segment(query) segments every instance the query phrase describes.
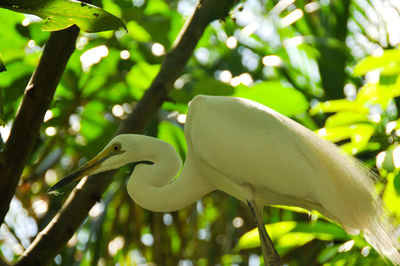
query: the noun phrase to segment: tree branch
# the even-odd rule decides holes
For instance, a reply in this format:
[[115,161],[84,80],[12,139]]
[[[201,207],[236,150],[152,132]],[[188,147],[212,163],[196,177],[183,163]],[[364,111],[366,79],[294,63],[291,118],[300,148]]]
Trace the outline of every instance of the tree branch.
[[39,134],[40,127],[43,122],[44,116],[49,107],[55,91],[69,58],[75,47],[75,42],[79,32],[78,27],[72,27],[65,30],[51,33],[50,37],[44,48],[40,61],[27,86],[20,106],[12,126],[11,133],[0,155],[0,224],[2,223],[9,208],[10,202],[17,186],[23,169],[28,160],[34,144]]
[[[153,82],[142,98],[136,105],[134,110],[127,119],[122,122],[116,134],[127,133],[142,133],[147,125],[165,100],[172,89],[175,81],[182,72],[194,50],[205,29],[211,21],[225,17],[236,0],[200,0],[196,7],[195,12],[182,29],[177,39],[173,48],[165,57],[160,70]],[[45,265],[51,261],[73,235],[86,216],[91,207],[98,201],[112,180],[112,177],[115,171],[111,171],[106,173],[96,175],[89,178],[79,184],[73,191],[60,211],[46,227],[38,235],[34,241],[21,257],[16,265]]]

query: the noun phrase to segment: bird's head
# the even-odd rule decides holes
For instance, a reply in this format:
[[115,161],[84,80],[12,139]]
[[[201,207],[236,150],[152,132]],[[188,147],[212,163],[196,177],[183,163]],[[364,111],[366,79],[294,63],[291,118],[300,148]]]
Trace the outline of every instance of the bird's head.
[[48,193],[54,191],[74,181],[79,180],[87,175],[96,174],[118,168],[129,163],[135,163],[154,164],[149,161],[144,161],[139,159],[135,160],[135,154],[141,154],[137,152],[137,143],[145,136],[135,135],[118,135],[110,141],[108,145],[98,154],[92,159],[74,171],[69,174],[49,189]]

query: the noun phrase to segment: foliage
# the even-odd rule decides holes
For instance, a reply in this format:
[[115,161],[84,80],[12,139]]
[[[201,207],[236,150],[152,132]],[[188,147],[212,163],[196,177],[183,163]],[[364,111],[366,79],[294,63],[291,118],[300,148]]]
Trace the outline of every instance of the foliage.
[[75,24],[85,31],[90,32],[106,31],[107,30],[117,29],[121,27],[126,28],[121,20],[100,8],[84,2],[73,0],[49,0],[45,1],[23,0],[17,1],[6,1],[0,4],[0,7],[7,8],[18,12],[36,15],[45,20],[42,30],[51,31],[64,29]]
[[[400,219],[400,150],[399,146],[400,124],[398,111],[400,88],[399,50],[393,49],[398,43],[385,41],[367,31],[370,21],[365,18],[367,13],[374,12],[372,1],[293,1],[251,0],[246,0],[234,8],[225,21],[215,21],[207,28],[186,69],[174,84],[175,89],[146,130],[146,134],[158,137],[172,144],[184,160],[186,153],[183,125],[188,102],[197,94],[228,95],[249,98],[266,105],[294,119],[341,146],[344,151],[356,156],[370,167],[377,167],[381,181],[377,187],[396,218]],[[158,72],[162,61],[192,10],[195,1],[185,0],[175,1],[171,0],[95,1],[102,9],[84,4],[82,8],[92,8],[102,12],[107,20],[100,23],[81,18],[81,2],[54,0],[45,8],[36,1],[20,1],[22,11],[38,15],[46,20],[44,29],[51,30],[64,28],[76,23],[85,31],[99,31],[124,27],[121,21],[109,13],[121,17],[129,31],[121,30],[81,34],[42,127],[41,133],[26,167],[0,234],[0,254],[6,261],[15,261],[60,208],[72,187],[59,196],[50,196],[46,192],[56,181],[92,157],[107,143],[119,124],[133,109]],[[255,225],[245,205],[220,192],[211,193],[191,207],[172,213],[151,213],[134,204],[126,193],[125,182],[133,168],[125,167],[119,171],[100,201],[91,210],[87,219],[54,261],[56,265],[70,265],[75,262],[84,265],[131,265],[152,262],[162,265],[205,265],[256,264],[260,261],[257,236],[253,229]],[[340,227],[317,214],[295,208],[267,207],[264,219],[277,249],[289,265],[386,265],[360,236],[349,236]],[[0,29],[0,52],[8,71],[0,73],[1,143],[5,142],[26,86],[37,64],[49,33],[41,31],[42,23],[35,17],[0,9],[3,25]],[[383,35],[390,35],[389,29],[381,25],[375,25]],[[23,3],[35,4],[35,11],[30,7],[22,8]],[[55,9],[64,15],[53,14]],[[72,22],[63,16],[71,16]]]

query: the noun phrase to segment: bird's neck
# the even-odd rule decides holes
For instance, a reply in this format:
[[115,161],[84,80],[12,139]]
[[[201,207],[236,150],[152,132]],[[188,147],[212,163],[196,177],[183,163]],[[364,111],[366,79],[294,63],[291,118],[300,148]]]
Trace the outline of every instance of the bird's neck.
[[178,210],[190,205],[205,194],[214,189],[200,176],[200,171],[192,163],[190,159],[186,160],[185,165],[181,172],[180,176],[174,179],[181,169],[182,164],[180,158],[172,146],[159,140],[155,140],[147,146],[147,156],[145,159],[153,162],[153,165],[137,165],[128,182],[128,193],[136,203],[145,208],[152,211],[168,212]]
[[151,138],[145,146],[145,151],[141,153],[145,155],[144,159],[153,163],[152,165],[138,165],[132,174],[132,178],[137,181],[141,181],[153,186],[157,187],[161,187],[171,182],[172,179],[177,176],[182,167],[182,161],[180,157],[175,150],[170,144],[155,138]]

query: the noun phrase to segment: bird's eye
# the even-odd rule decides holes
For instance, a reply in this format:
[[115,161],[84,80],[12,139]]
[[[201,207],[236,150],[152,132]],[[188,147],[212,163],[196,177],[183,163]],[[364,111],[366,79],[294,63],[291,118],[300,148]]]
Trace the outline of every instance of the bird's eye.
[[114,143],[116,144],[113,144],[112,148],[114,152],[117,152],[121,150],[121,145],[118,143]]

